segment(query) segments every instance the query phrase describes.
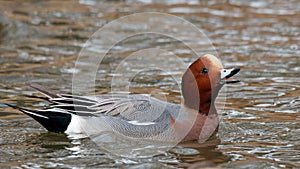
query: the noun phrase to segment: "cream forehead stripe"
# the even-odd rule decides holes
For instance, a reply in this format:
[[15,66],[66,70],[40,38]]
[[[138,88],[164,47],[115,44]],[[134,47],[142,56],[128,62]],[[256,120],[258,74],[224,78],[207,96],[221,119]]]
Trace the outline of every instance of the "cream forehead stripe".
[[223,66],[221,62],[216,56],[209,54],[206,54],[200,58],[205,62],[209,62],[208,63],[204,63],[206,66],[210,66],[205,64],[209,64],[215,66],[213,67],[218,67],[223,68]]

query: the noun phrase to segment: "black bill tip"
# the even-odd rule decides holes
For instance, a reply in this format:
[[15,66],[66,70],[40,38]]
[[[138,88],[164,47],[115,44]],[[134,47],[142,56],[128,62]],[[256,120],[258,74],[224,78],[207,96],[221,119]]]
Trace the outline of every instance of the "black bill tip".
[[240,68],[233,68],[233,70],[229,73],[231,74],[229,74],[224,78],[227,79],[233,76],[239,72],[240,70]]
[[236,83],[241,81],[233,78],[231,77],[235,75],[240,71],[240,68],[234,68],[229,71],[231,72],[226,71],[230,74],[228,74],[223,78],[220,80],[220,84],[223,84],[221,85],[225,84]]

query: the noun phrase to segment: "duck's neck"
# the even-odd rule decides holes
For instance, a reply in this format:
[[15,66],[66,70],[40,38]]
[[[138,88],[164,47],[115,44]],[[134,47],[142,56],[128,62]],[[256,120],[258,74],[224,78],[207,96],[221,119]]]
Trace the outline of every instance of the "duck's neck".
[[184,105],[189,108],[196,110],[201,114],[203,114],[207,115],[212,113],[216,113],[215,102],[215,98],[212,98],[211,94],[204,94],[202,93],[199,98],[199,94],[195,94],[194,92],[194,96],[189,96],[186,94],[182,95],[184,96]]
[[198,87],[196,88],[192,86],[186,87],[188,86],[181,86],[183,87],[182,89],[184,101],[184,105],[189,108],[196,110],[201,114],[206,114],[206,115],[210,114],[214,114],[217,113],[215,106],[215,100],[218,94],[219,90],[220,89],[216,89],[215,91],[210,90],[205,92],[199,92]]

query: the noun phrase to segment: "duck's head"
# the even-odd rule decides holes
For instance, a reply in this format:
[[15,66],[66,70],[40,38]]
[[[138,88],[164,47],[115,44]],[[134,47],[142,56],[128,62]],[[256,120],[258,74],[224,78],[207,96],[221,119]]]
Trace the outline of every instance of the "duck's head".
[[210,54],[206,54],[198,59],[192,63],[184,74],[182,78],[182,90],[184,101],[185,106],[204,112],[209,112],[211,104],[213,105],[214,101],[223,85],[229,83],[235,83],[240,81],[231,78],[241,70],[238,68],[224,69],[222,64],[218,58]]

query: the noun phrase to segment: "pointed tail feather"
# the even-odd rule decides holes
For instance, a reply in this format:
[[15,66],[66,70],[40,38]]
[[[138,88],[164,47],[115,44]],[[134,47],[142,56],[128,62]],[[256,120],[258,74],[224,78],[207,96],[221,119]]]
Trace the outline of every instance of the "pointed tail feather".
[[49,131],[51,132],[62,133],[66,131],[71,121],[71,114],[69,114],[63,111],[59,111],[59,109],[53,109],[37,110],[33,110],[22,108],[19,107],[11,104],[4,104],[6,105],[13,108],[18,110],[31,117],[38,122],[43,126]]
[[35,110],[31,110],[19,107],[12,104],[3,103],[6,105],[13,108],[18,110],[29,116],[33,118],[34,116],[46,119],[50,119],[48,117],[43,115],[40,113],[35,113],[39,111]]

